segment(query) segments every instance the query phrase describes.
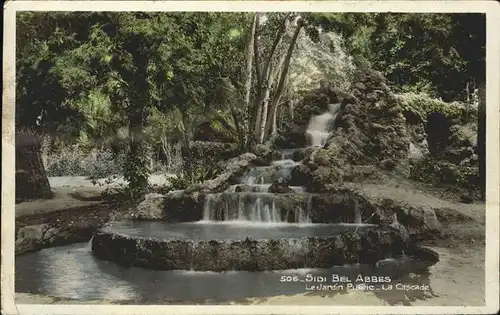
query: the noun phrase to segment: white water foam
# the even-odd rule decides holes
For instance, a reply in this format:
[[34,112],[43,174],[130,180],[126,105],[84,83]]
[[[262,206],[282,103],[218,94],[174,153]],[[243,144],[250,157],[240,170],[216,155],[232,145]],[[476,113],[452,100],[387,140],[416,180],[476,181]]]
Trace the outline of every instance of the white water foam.
[[[261,223],[279,223],[287,221],[288,213],[283,218],[281,211],[276,203],[276,195],[271,193],[264,193],[247,192],[243,193],[234,193],[212,194],[206,195],[204,206],[203,221],[219,221],[221,220],[231,222],[239,221]],[[295,210],[295,223],[312,223],[309,215],[312,204],[312,197],[309,197],[306,204]]]
[[334,127],[334,123],[337,113],[340,108],[340,104],[328,104],[329,110],[323,114],[317,115],[313,115],[310,120],[309,124],[306,131],[306,136],[308,141],[311,146],[316,147],[323,147],[326,143],[331,134],[332,130]]
[[284,159],[280,160],[277,160],[272,162],[271,165],[274,166],[291,167],[299,165],[300,163],[295,161],[291,159]]

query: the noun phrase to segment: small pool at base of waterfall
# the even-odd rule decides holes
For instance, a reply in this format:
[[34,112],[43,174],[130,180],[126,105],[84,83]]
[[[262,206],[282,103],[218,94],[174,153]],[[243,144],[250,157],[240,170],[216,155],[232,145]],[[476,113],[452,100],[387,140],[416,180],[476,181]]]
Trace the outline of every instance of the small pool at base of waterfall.
[[426,271],[429,264],[406,257],[402,257],[380,261],[377,265],[363,265],[357,264],[334,267],[326,269],[299,269],[279,271],[252,272],[240,271],[214,272],[182,271],[157,271],[134,267],[126,268],[111,262],[99,260],[92,255],[88,243],[80,243],[72,245],[50,248],[16,257],[16,292],[40,294],[63,298],[85,300],[108,300],[150,304],[172,301],[195,301],[202,303],[206,300],[211,300],[205,303],[223,302],[231,300],[236,301],[254,297],[267,297],[281,295],[290,295],[321,290],[329,291],[336,290],[343,291],[348,290],[347,284],[343,283],[344,287],[328,288],[336,283],[333,279],[336,275],[349,278],[353,285],[361,283],[355,281],[360,277],[388,277],[395,288],[396,283],[419,285],[427,282]]
[[256,240],[263,239],[297,238],[308,237],[325,237],[342,233],[358,231],[376,227],[375,225],[363,224],[324,224],[302,223],[291,223],[271,222],[267,223],[247,221],[203,221],[184,223],[170,223],[159,221],[120,221],[111,223],[108,228],[113,232],[134,237],[140,237],[160,239],[186,239],[198,241],[201,240],[243,240],[247,238]]

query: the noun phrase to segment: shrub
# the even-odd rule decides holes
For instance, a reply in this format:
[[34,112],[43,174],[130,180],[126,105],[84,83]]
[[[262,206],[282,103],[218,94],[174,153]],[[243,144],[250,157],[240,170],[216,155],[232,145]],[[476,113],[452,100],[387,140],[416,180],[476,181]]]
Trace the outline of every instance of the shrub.
[[204,182],[204,181],[216,178],[221,172],[223,168],[220,164],[216,163],[207,163],[199,162],[184,168],[183,172],[178,176],[170,180],[172,189],[186,189],[189,185]]
[[414,93],[404,93],[397,96],[399,100],[403,110],[418,114],[425,122],[429,114],[434,113],[442,113],[446,118],[451,120],[456,119],[463,121],[465,121],[473,111],[471,107],[459,102],[448,103],[438,99],[432,98],[427,95],[422,93],[418,94]]
[[470,189],[474,188],[477,184],[478,169],[476,167],[468,165],[458,165],[442,160],[427,158],[411,165],[410,170],[410,178],[439,186],[456,186],[462,188]]
[[93,149],[89,152],[82,149],[77,145],[63,147],[58,150],[46,150],[43,154],[43,159],[48,176],[86,176],[92,179],[103,178],[116,174],[120,174],[123,166],[123,156],[114,154],[110,149]]

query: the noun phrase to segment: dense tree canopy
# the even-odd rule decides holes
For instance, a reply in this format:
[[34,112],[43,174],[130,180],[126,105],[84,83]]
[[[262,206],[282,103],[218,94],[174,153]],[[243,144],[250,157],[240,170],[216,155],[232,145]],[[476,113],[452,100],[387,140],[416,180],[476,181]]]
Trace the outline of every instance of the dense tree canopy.
[[371,14],[349,13],[328,13],[313,15],[314,23],[326,30],[331,30],[343,34],[346,39],[346,46],[352,55],[360,57],[370,62],[372,66],[381,71],[399,88],[406,90],[426,91],[446,100],[456,100],[464,96],[466,84],[474,82],[478,85],[485,80],[485,46],[486,42],[485,19],[484,14],[431,14],[375,13]]
[[[464,99],[466,86],[484,83],[485,63],[485,16],[478,14],[293,13],[236,13],[207,12],[184,13],[109,12],[22,12],[17,16],[17,127],[35,130],[38,134],[49,133],[65,141],[109,145],[106,141],[114,140],[119,130],[125,130],[127,161],[124,171],[132,186],[143,187],[148,173],[146,157],[154,145],[165,144],[165,137],[180,140],[187,149],[195,133],[195,128],[203,125],[223,133],[224,138],[243,150],[254,144],[264,142],[277,131],[276,119],[282,105],[295,96],[290,93],[290,77],[298,78],[293,67],[295,56],[301,56],[298,43],[306,36],[311,41],[319,41],[326,32],[334,32],[343,38],[343,47],[359,67],[369,65],[383,72],[398,90],[425,92],[447,100]],[[336,48],[323,45],[324,54],[333,54]]]

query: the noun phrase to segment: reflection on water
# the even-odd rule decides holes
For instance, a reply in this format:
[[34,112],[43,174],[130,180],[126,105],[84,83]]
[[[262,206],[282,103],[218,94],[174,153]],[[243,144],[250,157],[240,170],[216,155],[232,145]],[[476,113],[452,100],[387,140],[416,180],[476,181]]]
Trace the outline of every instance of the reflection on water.
[[[232,271],[219,273],[213,272],[178,271],[156,271],[139,268],[124,268],[113,263],[99,260],[92,256],[88,244],[74,244],[69,246],[50,248],[16,257],[16,292],[51,295],[56,297],[78,299],[102,299],[124,301],[135,301],[143,303],[157,303],[169,300],[182,301],[211,299],[216,301],[233,300],[240,300],[251,297],[263,297],[307,292],[306,283],[300,281],[306,279],[307,275],[322,276],[326,278],[325,285],[332,285],[332,274],[344,275],[354,279],[360,274],[369,276],[378,275],[390,276],[394,280],[423,267],[408,258],[384,260],[377,266],[351,265],[326,269],[307,269],[280,271],[256,272]],[[283,276],[287,276],[292,282],[282,282]],[[298,282],[293,282],[292,277],[298,277]]]

